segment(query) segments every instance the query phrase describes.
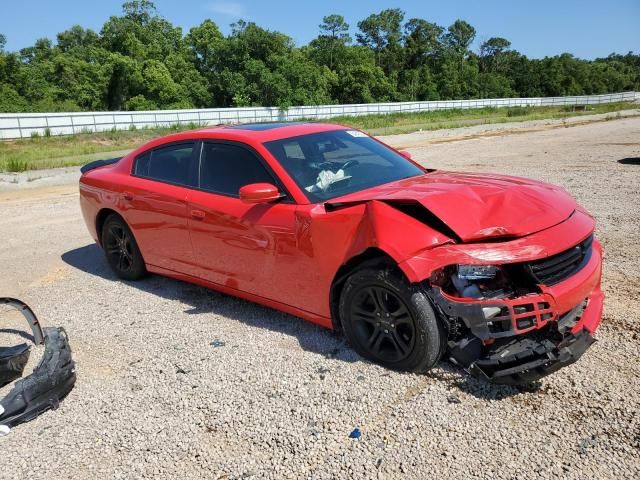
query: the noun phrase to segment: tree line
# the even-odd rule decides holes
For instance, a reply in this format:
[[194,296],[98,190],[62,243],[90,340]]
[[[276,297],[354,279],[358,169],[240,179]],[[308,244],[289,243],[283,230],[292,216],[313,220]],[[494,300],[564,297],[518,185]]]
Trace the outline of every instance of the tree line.
[[338,104],[399,101],[596,94],[640,89],[640,56],[631,52],[624,55],[616,54],[590,61],[579,59],[567,53],[541,59],[531,59],[511,48],[509,39],[492,37],[482,43],[477,52],[470,50],[477,31],[465,20],[457,20],[447,28],[420,18],[407,18],[401,9],[387,9],[369,16],[358,23],[355,38],[350,35],[350,26],[341,15],[334,14],[324,17],[317,37],[303,47],[296,47],[290,36],[241,20],[231,25],[231,34],[224,36],[213,20],[207,19],[186,34],[160,15],[151,0],[133,0],[124,3],[122,15],[109,18],[98,33],[78,25],[58,34],[56,43],[44,38],[17,52],[5,52],[6,38],[0,33],[0,112],[103,110],[136,110],[246,106],[277,106],[284,109],[294,105]]

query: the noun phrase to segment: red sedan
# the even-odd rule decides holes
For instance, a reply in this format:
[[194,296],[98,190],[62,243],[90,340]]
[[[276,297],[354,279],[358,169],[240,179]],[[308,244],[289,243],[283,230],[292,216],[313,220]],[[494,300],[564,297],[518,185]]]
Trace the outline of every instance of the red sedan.
[[84,167],[80,181],[81,207],[88,228],[117,277],[135,281],[150,272],[191,282],[266,305],[343,332],[359,355],[393,369],[424,372],[445,356],[471,373],[498,383],[528,383],[574,361],[594,342],[593,335],[601,320],[603,297],[600,287],[602,255],[600,244],[594,238],[594,219],[561,188],[540,182],[502,175],[457,173],[426,169],[412,161],[407,153],[397,151],[359,131],[336,125],[309,123],[268,123],[209,128],[167,136],[150,142],[121,159],[95,162]]

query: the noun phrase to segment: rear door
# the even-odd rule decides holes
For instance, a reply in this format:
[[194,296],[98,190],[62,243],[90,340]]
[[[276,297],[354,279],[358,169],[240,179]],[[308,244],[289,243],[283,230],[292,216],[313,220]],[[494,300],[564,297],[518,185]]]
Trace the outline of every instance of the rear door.
[[125,207],[125,218],[133,231],[146,263],[174,271],[189,274],[193,274],[193,255],[187,219],[188,215],[187,202],[190,187],[195,186],[197,166],[197,158],[200,142],[180,142],[159,147],[146,152],[134,160],[130,188],[122,194]]
[[[199,276],[209,281],[291,305],[298,305],[299,292],[296,286],[299,277],[301,266],[297,256],[295,205],[265,161],[250,148],[242,144],[227,142],[204,142],[201,157],[198,189],[190,192],[189,199],[191,239],[199,268]],[[239,199],[239,187],[258,182],[273,183],[287,196],[277,203],[248,204]]]

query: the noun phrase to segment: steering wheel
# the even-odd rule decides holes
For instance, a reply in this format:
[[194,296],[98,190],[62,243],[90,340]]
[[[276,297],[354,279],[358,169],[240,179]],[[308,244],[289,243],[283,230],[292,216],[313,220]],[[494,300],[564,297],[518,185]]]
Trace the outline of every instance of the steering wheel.
[[360,165],[360,162],[357,160],[349,160],[343,164],[341,168],[344,170],[349,169],[347,168],[354,167]]

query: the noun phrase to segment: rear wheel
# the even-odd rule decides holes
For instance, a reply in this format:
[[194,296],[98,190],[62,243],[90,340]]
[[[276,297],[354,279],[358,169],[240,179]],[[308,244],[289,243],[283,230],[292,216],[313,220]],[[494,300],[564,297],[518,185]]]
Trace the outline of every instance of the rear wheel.
[[113,271],[119,278],[127,280],[136,280],[145,276],[146,272],[145,264],[132,232],[122,218],[116,215],[110,215],[105,221],[102,230],[101,242],[106,256],[107,261]]
[[386,267],[382,269],[366,268],[354,272],[346,281],[340,299],[340,316],[345,334],[356,352],[368,359],[385,367],[403,371],[424,372],[433,367],[441,358],[446,348],[446,333],[441,321],[437,318],[427,297],[419,287],[410,284],[397,269]]

